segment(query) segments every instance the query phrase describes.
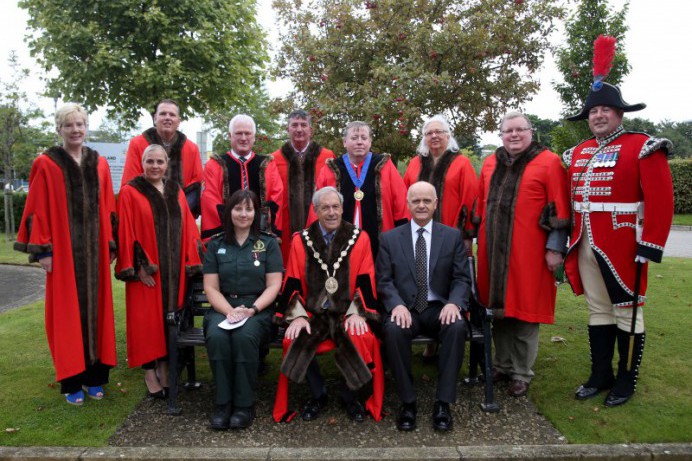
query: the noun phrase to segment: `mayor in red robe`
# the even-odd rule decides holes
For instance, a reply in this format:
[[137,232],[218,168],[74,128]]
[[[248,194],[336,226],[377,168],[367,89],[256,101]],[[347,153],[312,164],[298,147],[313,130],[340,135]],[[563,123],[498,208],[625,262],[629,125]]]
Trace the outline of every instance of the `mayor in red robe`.
[[519,112],[509,112],[503,119],[501,126],[503,146],[485,160],[480,176],[478,216],[480,227],[478,234],[478,282],[480,301],[494,311],[493,335],[496,351],[494,363],[494,380],[512,380],[508,393],[516,398],[525,395],[534,374],[532,368],[538,352],[538,329],[540,323],[550,324],[554,322],[556,291],[554,272],[562,262],[566,247],[569,223],[569,199],[567,173],[559,157],[542,146],[532,141],[532,129],[529,119]]
[[157,103],[154,114],[154,127],[148,129],[138,136],[131,139],[128,148],[121,181],[121,188],[134,178],[143,173],[142,162],[142,155],[147,146],[154,144],[160,145],[164,147],[169,158],[167,173],[167,177],[176,180],[184,191],[187,199],[188,206],[195,217],[200,216],[200,198],[203,173],[200,152],[198,146],[178,130],[181,121],[179,105],[173,100],[165,99]]
[[[369,126],[365,122],[355,121],[349,123],[344,131],[344,146],[347,152],[339,158],[328,160],[317,179],[316,190],[329,185],[334,187],[344,196],[343,211],[345,220],[366,231],[369,236],[374,259],[377,255],[380,234],[408,221],[409,215],[406,203],[406,187],[389,154],[375,154],[371,152],[372,134]],[[308,218],[309,225],[317,219],[313,208]]]
[[116,358],[110,263],[116,249],[113,227],[116,223],[115,204],[109,168],[105,158],[83,145],[86,134],[86,111],[76,104],[67,104],[56,112],[57,131],[63,138],[63,147],[51,147],[34,161],[29,178],[29,192],[14,249],[28,253],[30,261],[39,261],[46,272],[45,327],[57,378],[61,385],[61,392],[68,395],[68,403],[79,405],[84,401],[82,386],[86,386],[90,397],[97,399],[103,398],[102,385],[108,382],[109,368],[116,366]]
[[229,136],[232,150],[222,155],[214,154],[204,167],[204,188],[202,194],[202,209],[201,236],[205,241],[212,236],[223,231],[221,216],[223,215],[224,204],[234,192],[240,189],[250,189],[260,198],[260,229],[281,238],[283,225],[280,212],[283,202],[283,184],[273,156],[257,154],[252,151],[255,140],[256,127],[253,119],[249,116],[241,114],[233,117],[229,124]]
[[290,113],[288,117],[288,127],[289,141],[272,154],[283,185],[282,205],[280,210],[281,220],[286,231],[281,243],[281,248],[284,264],[287,264],[291,243],[290,235],[304,229],[311,204],[312,196],[315,190],[315,182],[328,159],[336,158],[332,151],[317,144],[311,139],[312,135],[311,119],[309,114],[302,110],[297,110]]
[[169,162],[163,147],[155,145],[148,146],[143,155],[144,174],[133,179],[122,187],[118,199],[119,233],[119,250],[115,277],[126,282],[127,338],[128,367],[142,366],[145,370],[145,381],[150,395],[161,398],[165,396],[164,389],[168,387],[167,344],[164,322],[166,313],[174,312],[181,307],[184,301],[187,276],[202,269],[199,251],[201,243],[195,220],[187,206],[184,194],[177,182],[169,179],[164,181],[164,176]]
[[478,194],[478,180],[477,175],[469,159],[460,152],[457,142],[451,135],[451,129],[446,119],[440,115],[435,115],[423,124],[421,131],[423,135],[418,150],[418,155],[411,159],[408,166],[403,179],[407,189],[417,181],[425,181],[431,183],[435,188],[438,199],[438,204],[433,219],[448,226],[457,228],[461,231],[468,251],[471,250],[472,241],[475,236],[475,227],[472,222],[472,213]]
[[[378,422],[382,417],[384,380],[379,341],[372,332],[372,328],[379,328],[380,318],[375,305],[374,267],[368,234],[340,218],[343,211],[340,194],[333,188],[328,187],[315,192],[320,219],[301,232],[294,234],[282,292],[278,305],[289,325],[284,342],[284,357],[274,410],[274,418],[277,422],[291,420],[293,413],[288,411],[288,379],[300,383],[307,378],[313,397],[305,406],[302,416],[304,420],[314,419],[327,402],[326,387],[314,360],[315,354],[335,348],[334,360],[344,380],[341,393],[349,418],[360,423],[366,410]],[[362,408],[355,391],[372,381],[373,392]]]

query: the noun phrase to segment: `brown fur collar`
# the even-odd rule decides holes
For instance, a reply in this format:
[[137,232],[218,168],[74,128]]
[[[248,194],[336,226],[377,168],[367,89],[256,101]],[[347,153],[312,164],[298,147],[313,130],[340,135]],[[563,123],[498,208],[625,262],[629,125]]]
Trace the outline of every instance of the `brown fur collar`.
[[[165,312],[175,312],[177,308],[180,274],[180,264],[182,240],[182,215],[179,204],[178,198],[180,187],[176,181],[166,180],[163,195],[142,176],[138,176],[128,183],[144,196],[150,204],[153,216],[159,261],[158,268],[160,276],[163,307]],[[156,272],[157,266],[147,259],[140,247],[140,253],[136,260],[135,275],[139,271],[139,267],[143,267],[148,274]],[[137,256],[137,247],[134,252]],[[136,247],[139,242],[135,242]]]
[[81,164],[77,164],[63,148],[58,146],[50,148],[46,153],[62,170],[64,177],[69,220],[73,262],[78,295],[85,355],[89,364],[94,364],[98,358],[97,342],[98,326],[99,258],[99,230],[100,226],[99,203],[100,189],[98,173],[99,154],[87,147],[83,147]]
[[317,143],[311,142],[304,154],[301,156],[296,154],[290,142],[286,142],[281,148],[281,153],[286,160],[288,167],[288,183],[283,186],[288,189],[288,204],[290,223],[290,232],[286,235],[291,235],[295,232],[302,230],[307,220],[308,213],[315,187],[315,166],[322,149]]
[[504,304],[509,266],[509,260],[513,230],[515,206],[521,180],[526,167],[545,147],[533,142],[526,150],[513,159],[503,147],[498,148],[495,153],[496,157],[496,166],[490,180],[486,212],[486,235],[490,285],[489,289],[490,297],[489,304],[492,309],[504,309]]
[[[186,136],[181,131],[176,131],[175,139],[173,143],[169,148],[165,149],[169,157],[169,163],[166,177],[175,179],[182,187],[183,183],[183,165],[182,150],[187,140]],[[158,134],[155,127],[152,127],[143,132],[143,135],[149,144],[158,144],[165,148],[162,138]]]
[[418,181],[426,181],[432,184],[435,188],[438,199],[438,205],[433,217],[434,221],[441,221],[441,216],[442,204],[444,200],[444,188],[447,172],[451,164],[460,153],[447,150],[441,155],[436,165],[431,155],[425,156],[421,156],[421,166]]
[[[292,343],[283,362],[281,371],[290,379],[301,383],[304,379],[307,368],[314,356],[319,344],[326,339],[332,339],[336,344],[335,361],[350,389],[358,389],[371,380],[372,374],[343,328],[343,318],[352,300],[349,285],[350,254],[342,260],[340,267],[334,274],[340,287],[334,295],[329,295],[324,288],[327,275],[314,258],[304,236],[303,241],[306,251],[306,285],[310,288],[305,298],[306,309],[314,315],[310,318],[311,335],[302,334]],[[308,235],[313,244],[313,249],[318,252],[331,271],[340,254],[348,245],[348,241],[352,238],[354,226],[344,220],[336,233],[330,247],[326,247],[318,220],[308,228]],[[356,297],[355,302],[360,303],[359,312],[364,310],[360,299]],[[326,302],[330,303],[327,309],[320,308]]]

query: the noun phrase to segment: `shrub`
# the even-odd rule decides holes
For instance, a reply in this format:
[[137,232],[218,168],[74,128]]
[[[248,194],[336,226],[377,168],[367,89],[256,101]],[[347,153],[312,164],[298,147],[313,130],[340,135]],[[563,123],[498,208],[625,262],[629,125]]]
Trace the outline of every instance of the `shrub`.
[[[27,196],[27,193],[23,192],[15,192],[13,195],[13,209],[15,229],[14,228],[15,233],[18,230],[23,212]],[[0,197],[3,197],[0,200],[0,232],[5,232],[5,216],[4,193],[0,192]]]
[[676,159],[669,162],[673,180],[675,206],[674,211],[677,214],[687,214],[692,213],[692,159]]

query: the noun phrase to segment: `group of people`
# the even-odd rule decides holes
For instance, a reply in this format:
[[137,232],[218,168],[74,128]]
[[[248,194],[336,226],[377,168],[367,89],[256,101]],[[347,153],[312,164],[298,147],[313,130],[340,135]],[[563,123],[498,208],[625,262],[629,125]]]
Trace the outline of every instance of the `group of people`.
[[[645,107],[624,103],[618,88],[605,83],[593,89],[575,120],[587,119],[594,137],[566,152],[563,159],[535,141],[530,120],[518,111],[507,112],[499,125],[503,145],[485,160],[479,176],[459,149],[444,116],[432,116],[421,128],[421,142],[402,179],[389,155],[371,153],[372,133],[366,122],[350,122],[343,131],[344,155],[339,157],[313,141],[310,115],[300,109],[288,115],[288,142],[269,156],[253,152],[256,128],[252,117],[237,114],[229,123],[230,152],[212,157],[202,169],[198,147],[179,132],[180,110],[173,100],[162,100],[154,111],[154,126],[130,142],[117,207],[106,161],[85,145],[86,112],[72,103],[56,112],[56,127],[64,142],[35,159],[30,178],[30,192],[15,247],[46,269],[46,331],[58,378],[68,403],[80,405],[86,397],[102,399],[109,369],[117,364],[109,265],[117,256],[116,277],[126,282],[128,366],[144,368],[147,391],[153,397],[166,397],[168,380],[165,314],[181,307],[188,275],[201,271],[211,308],[204,320],[205,337],[216,389],[211,428],[245,428],[252,424],[261,351],[277,318],[286,323],[282,366],[273,413],[274,421],[289,421],[288,382],[307,383],[311,394],[300,413],[305,421],[316,419],[330,400],[315,355],[331,350],[342,379],[339,396],[350,419],[361,423],[369,413],[377,422],[383,417],[384,359],[391,371],[401,406],[395,418],[398,430],[413,430],[417,424],[416,392],[412,372],[411,340],[421,333],[439,340],[437,387],[431,420],[435,430],[452,430],[458,375],[464,356],[471,277],[467,260],[477,237],[479,302],[493,310],[493,381],[509,381],[508,393],[517,398],[527,394],[538,350],[539,325],[554,323],[556,293],[554,271],[563,263],[575,294],[584,294],[589,307],[590,377],[576,390],[576,399],[588,399],[607,389],[606,406],[622,405],[634,394],[644,345],[643,305],[645,298],[647,261],[660,262],[672,218],[672,182],[666,159],[671,147],[669,141],[623,130],[622,113]],[[616,341],[619,357],[616,374],[612,364]],[[201,213],[201,235],[194,222]]]

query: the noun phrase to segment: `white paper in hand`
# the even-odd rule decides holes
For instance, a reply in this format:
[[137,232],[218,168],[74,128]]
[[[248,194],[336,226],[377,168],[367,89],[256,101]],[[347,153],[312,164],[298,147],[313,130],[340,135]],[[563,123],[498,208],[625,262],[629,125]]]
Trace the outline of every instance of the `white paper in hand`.
[[231,323],[226,319],[225,319],[217,325],[219,326],[219,327],[226,330],[230,330],[241,327],[245,324],[248,319],[247,317],[242,320],[238,322],[232,323]]

